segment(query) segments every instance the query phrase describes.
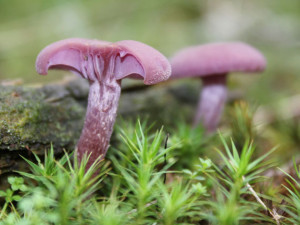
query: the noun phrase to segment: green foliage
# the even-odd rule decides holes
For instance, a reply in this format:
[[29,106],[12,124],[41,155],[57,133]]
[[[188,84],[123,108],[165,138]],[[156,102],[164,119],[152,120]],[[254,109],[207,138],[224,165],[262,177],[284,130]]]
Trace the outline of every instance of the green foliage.
[[[57,161],[54,157],[54,151],[52,147],[45,156],[43,164],[39,157],[35,155],[37,163],[25,159],[28,164],[31,168],[31,173],[19,172],[21,176],[29,178],[27,186],[23,182],[23,178],[9,178],[9,182],[12,190],[19,190],[23,192],[22,198],[18,195],[13,195],[12,191],[7,191],[6,198],[6,202],[11,203],[13,210],[1,224],[70,224],[70,219],[76,217],[80,222],[87,212],[83,209],[89,205],[85,200],[97,190],[102,179],[108,171],[106,165],[102,163],[98,164],[94,163],[87,171],[86,168],[87,158],[84,158],[82,163],[78,165],[76,158],[73,167],[70,161],[70,156],[67,154]],[[12,201],[18,201],[18,212],[13,206]],[[6,208],[3,207],[1,214],[4,216]],[[101,164],[101,170],[95,174]]]
[[240,101],[235,103],[231,109],[229,114],[231,131],[231,136],[234,141],[235,141],[235,145],[239,148],[241,148],[247,140],[252,140],[256,138],[256,134],[253,119],[254,114],[254,110],[250,108],[250,106],[244,101]]
[[293,160],[295,173],[296,177],[294,177],[281,169],[280,170],[287,176],[287,180],[286,180],[288,185],[283,185],[286,190],[288,191],[288,196],[284,199],[288,202],[285,205],[284,210],[289,216],[286,220],[291,223],[294,224],[299,224],[300,222],[300,181],[299,183],[300,175],[300,166],[296,164],[295,160]]
[[[222,141],[226,151],[226,155],[219,151],[218,152],[226,166],[226,169],[228,169],[228,173],[234,175],[230,178],[237,181],[239,180],[250,184],[254,180],[260,178],[256,175],[267,169],[270,164],[270,161],[264,162],[262,161],[273,152],[275,148],[264,155],[253,161],[251,161],[251,157],[252,157],[255,150],[253,143],[246,142],[241,150],[237,149],[233,141],[231,139],[231,150],[222,136],[220,135]],[[226,175],[220,170],[219,170],[222,175],[223,173],[226,178]]]
[[[128,125],[118,129],[119,142],[115,147],[111,148],[106,161],[94,165],[86,171],[87,156],[79,166],[75,156],[73,164],[71,160],[72,154],[66,154],[59,159],[55,159],[53,147],[46,153],[43,160],[36,156],[36,163],[25,159],[31,169],[31,173],[19,172],[22,177],[9,177],[9,183],[11,187],[7,190],[0,193],[5,202],[1,212],[1,220],[0,225],[51,224],[101,224],[105,225],[146,224],[196,224],[203,223],[217,225],[251,224],[251,221],[273,222],[272,218],[263,215],[264,209],[253,196],[255,185],[262,180],[260,174],[271,165],[266,158],[272,151],[256,159],[252,159],[255,149],[252,143],[245,142],[242,149],[237,149],[233,140],[230,147],[221,135],[221,140],[225,151],[218,150],[221,161],[198,157],[192,161],[193,165],[179,170],[179,165],[183,168],[182,158],[175,153],[179,149],[188,149],[191,143],[180,140],[177,136],[167,143],[167,136],[162,129],[152,133],[152,127],[138,121],[134,126]],[[188,138],[193,137],[191,129]],[[202,146],[199,139],[196,146]],[[175,142],[176,137],[179,142]]]
[[168,161],[168,157],[176,147],[176,144],[166,149],[164,135],[162,129],[151,135],[148,135],[148,128],[142,130],[142,127],[147,127],[145,123],[142,126],[138,121],[134,134],[128,135],[123,129],[121,132],[122,142],[126,144],[126,148],[118,149],[119,157],[113,157],[112,160],[116,173],[116,179],[120,179],[120,192],[129,199],[125,203],[133,209],[127,213],[134,217],[130,220],[135,224],[147,224],[150,222],[161,221],[165,224],[174,224],[179,217],[186,217],[188,213],[188,204],[192,204],[196,199],[194,198],[195,190],[191,185],[184,185],[179,182],[171,187],[163,183],[168,172],[171,176],[174,172],[169,169],[174,164]]
[[206,189],[200,185],[202,184],[196,185],[189,185],[180,181],[174,181],[169,188],[164,186],[161,187],[161,196],[159,196],[158,201],[159,210],[161,213],[161,217],[162,224],[169,225],[176,224],[177,221],[182,221],[182,223],[188,219],[186,218],[192,217],[196,217],[197,213],[193,208],[198,204],[197,199],[205,194]]
[[[259,175],[271,165],[271,161],[264,161],[274,150],[270,151],[264,155],[254,160],[251,159],[255,150],[253,144],[247,141],[242,148],[238,150],[231,139],[231,149],[229,146],[221,135],[220,136],[225,150],[225,154],[218,149],[219,154],[222,159],[224,166],[221,170],[218,166],[214,164],[217,179],[213,178],[214,185],[216,185],[218,189],[216,191],[216,202],[208,202],[206,203],[212,207],[213,213],[209,218],[213,224],[239,224],[243,221],[254,220],[256,216],[259,220],[264,220],[263,214],[257,213],[263,207],[256,202],[252,202],[245,199],[245,195],[255,195],[257,193],[249,192],[250,186],[260,181],[262,177]],[[221,181],[222,185],[219,185]]]
[[199,156],[203,156],[207,149],[207,145],[210,138],[206,137],[205,134],[204,128],[200,125],[194,128],[193,128],[188,124],[182,121],[178,121],[174,129],[170,130],[170,139],[169,141],[170,145],[176,145],[176,150],[172,152],[170,158],[169,156],[170,161],[175,161],[176,163],[175,167],[178,169],[182,169],[187,168],[191,169],[197,160]]

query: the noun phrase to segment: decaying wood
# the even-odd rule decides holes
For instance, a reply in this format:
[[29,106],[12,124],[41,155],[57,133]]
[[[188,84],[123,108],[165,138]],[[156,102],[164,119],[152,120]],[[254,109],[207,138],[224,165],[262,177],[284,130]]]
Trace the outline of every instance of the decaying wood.
[[[62,154],[64,148],[68,151],[73,151],[81,132],[85,115],[89,87],[88,83],[81,79],[71,79],[58,84],[54,84],[38,87],[18,86],[20,83],[7,82],[0,86],[0,175],[16,170],[20,170],[24,169],[25,165],[20,155],[30,158],[33,152],[39,155],[43,155],[45,150],[49,149],[52,143],[56,154]],[[193,111],[197,101],[200,84],[196,82],[163,84],[151,87],[143,85],[141,82],[123,83],[121,98],[119,104],[117,124],[123,118],[147,118],[151,121],[155,121],[158,127],[173,124],[175,118],[183,118],[185,114],[192,121]]]

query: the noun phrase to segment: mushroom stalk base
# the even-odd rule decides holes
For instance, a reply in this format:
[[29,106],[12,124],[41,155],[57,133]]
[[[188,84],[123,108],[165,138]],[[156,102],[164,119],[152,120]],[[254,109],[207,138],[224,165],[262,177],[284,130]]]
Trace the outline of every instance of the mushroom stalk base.
[[107,84],[97,81],[91,83],[89,92],[88,105],[83,129],[79,140],[77,146],[77,155],[79,164],[85,154],[90,157],[87,165],[87,169],[98,159],[103,159],[106,153],[109,146],[109,143],[116,117],[117,110],[121,89],[120,81],[112,80]]
[[225,103],[227,98],[226,75],[220,75],[216,76],[212,76],[203,78],[203,87],[200,95],[197,112],[194,121],[194,127],[200,123],[202,123],[207,133],[211,133],[215,131],[217,127],[222,114]]

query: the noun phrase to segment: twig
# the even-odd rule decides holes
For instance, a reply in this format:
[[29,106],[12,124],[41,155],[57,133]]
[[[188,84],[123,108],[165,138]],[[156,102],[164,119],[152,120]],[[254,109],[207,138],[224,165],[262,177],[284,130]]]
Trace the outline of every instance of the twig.
[[[277,225],[280,225],[280,221],[281,217],[276,211],[275,209],[272,210],[268,208],[265,204],[257,194],[255,191],[247,181],[246,185],[257,201],[257,202],[261,204],[265,210],[267,210],[274,219],[275,220]],[[243,179],[244,180],[245,180],[244,176]]]
[[[275,209],[272,210],[268,208],[265,204],[257,194],[255,191],[247,181],[246,184],[247,187],[253,195],[259,204],[261,204],[265,210],[269,212],[272,217],[273,217],[276,222],[277,225],[281,225],[280,224],[281,215],[278,214]],[[231,165],[232,165],[235,170],[236,170],[231,161],[229,161]],[[243,181],[245,182],[245,178],[246,177],[242,176]]]

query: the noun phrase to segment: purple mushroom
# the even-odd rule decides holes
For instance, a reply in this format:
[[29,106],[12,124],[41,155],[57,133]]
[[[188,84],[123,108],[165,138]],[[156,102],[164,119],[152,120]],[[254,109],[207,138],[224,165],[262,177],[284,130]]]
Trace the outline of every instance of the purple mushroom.
[[227,96],[227,89],[226,84],[227,74],[231,72],[260,72],[264,70],[266,65],[266,61],[263,55],[256,49],[244,43],[215,43],[190,47],[184,49],[176,53],[171,60],[172,72],[171,78],[201,77],[203,82],[203,87],[201,92],[196,115],[194,121],[195,126],[201,122],[208,133],[215,131],[220,119]]
[[168,61],[160,52],[145,44],[136,41],[128,40],[112,43],[103,41],[95,40],[80,39],[74,38],[59,41],[49,45],[41,51],[37,58],[36,65],[36,69],[39,74],[46,75],[49,69],[60,69],[69,70],[89,81],[90,86],[86,116],[84,126],[79,140],[77,144],[77,157],[80,162],[84,154],[90,155],[87,168],[97,159],[104,157],[107,151],[115,120],[121,89],[121,80],[126,77],[135,78],[144,80],[144,84],[151,85],[168,79],[171,74],[171,67]]

